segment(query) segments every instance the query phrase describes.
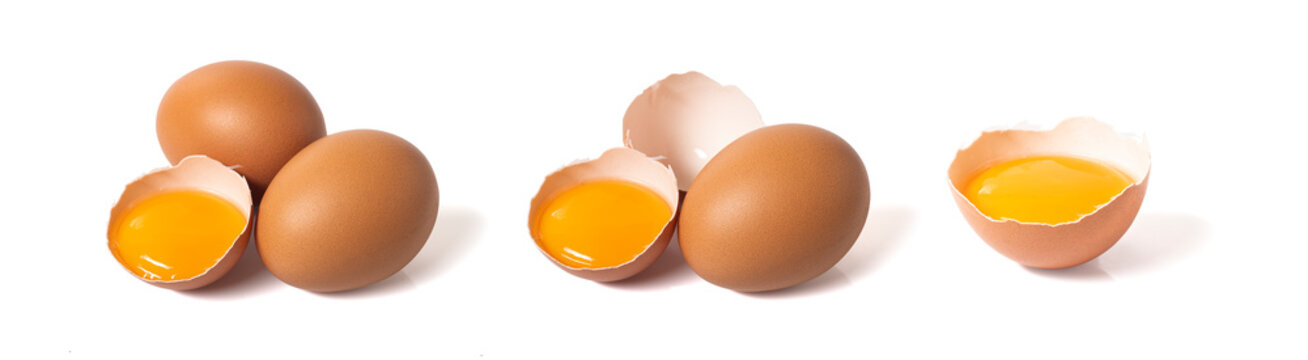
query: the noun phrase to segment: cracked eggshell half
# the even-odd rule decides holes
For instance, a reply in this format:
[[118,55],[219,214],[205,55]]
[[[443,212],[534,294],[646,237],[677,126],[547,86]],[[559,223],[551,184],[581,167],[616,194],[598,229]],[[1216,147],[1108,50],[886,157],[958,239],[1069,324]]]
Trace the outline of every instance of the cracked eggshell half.
[[624,144],[670,166],[676,174],[679,191],[688,190],[693,180],[706,163],[723,148],[741,135],[763,126],[761,117],[753,102],[736,86],[724,86],[697,71],[681,74],[673,74],[649,87],[632,101],[623,118]]
[[245,251],[251,232],[251,218],[253,203],[251,190],[244,177],[218,161],[201,155],[193,155],[181,159],[175,166],[157,169],[129,183],[112,209],[110,215],[108,235],[108,247],[120,264],[123,262],[118,250],[115,230],[129,210],[142,201],[163,193],[184,190],[197,190],[213,194],[235,206],[245,218],[245,228],[218,261],[201,274],[188,279],[174,280],[153,280],[144,278],[129,271],[134,276],[152,285],[173,290],[188,290],[200,288],[213,283],[231,270]]
[[[675,230],[679,203],[679,195],[676,178],[671,168],[647,157],[641,152],[626,148],[613,148],[603,153],[599,158],[576,162],[548,175],[530,204],[528,229],[541,252],[555,264],[572,275],[599,282],[609,282],[628,278],[650,267],[666,249]],[[571,267],[554,258],[541,247],[541,240],[536,232],[541,213],[552,200],[567,190],[586,183],[603,180],[625,180],[644,186],[660,196],[672,209],[672,214],[657,237],[651,239],[643,251],[630,260],[618,266],[594,269]]]
[[[953,196],[964,217],[980,237],[990,246],[1003,255],[1023,265],[1036,268],[1053,269],[1072,267],[1092,260],[1109,249],[1124,235],[1139,211],[1148,183],[1151,161],[1147,143],[1143,136],[1137,138],[1116,132],[1109,125],[1088,117],[1069,118],[1050,130],[997,130],[984,132],[970,145],[959,150],[948,171]],[[1065,155],[1095,160],[1116,167],[1136,181],[1095,211],[1074,221],[1060,224],[1025,223],[1014,220],[1001,221],[985,215],[961,193],[971,176],[997,163],[1036,155]]]

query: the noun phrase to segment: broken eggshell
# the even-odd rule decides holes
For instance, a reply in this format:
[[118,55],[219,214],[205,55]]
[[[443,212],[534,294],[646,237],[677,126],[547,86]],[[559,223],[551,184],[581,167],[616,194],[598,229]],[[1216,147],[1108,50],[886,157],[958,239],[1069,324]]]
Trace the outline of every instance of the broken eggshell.
[[246,249],[251,231],[251,216],[253,204],[251,190],[244,177],[216,160],[200,155],[194,155],[183,158],[176,166],[157,169],[133,181],[126,186],[118,201],[111,210],[108,232],[108,247],[115,257],[119,259],[114,232],[121,217],[140,202],[163,193],[182,190],[197,190],[212,194],[236,206],[241,212],[245,220],[245,228],[220,259],[203,273],[189,279],[173,280],[153,280],[142,278],[127,270],[135,277],[152,285],[174,290],[188,290],[200,288],[215,282],[233,268]]
[[614,148],[604,152],[598,159],[576,162],[548,175],[530,204],[528,229],[539,249],[541,240],[535,232],[541,213],[553,199],[565,191],[585,183],[604,180],[625,180],[644,186],[657,194],[672,207],[672,215],[659,235],[651,240],[645,249],[631,260],[618,266],[591,269],[573,267],[562,263],[541,249],[541,253],[562,269],[578,277],[600,282],[618,281],[633,276],[651,266],[665,250],[675,229],[679,202],[679,194],[675,175],[670,168],[651,159],[641,152],[626,148]]
[[[1072,267],[1092,260],[1111,248],[1127,231],[1139,210],[1146,190],[1151,166],[1151,160],[1146,140],[1120,134],[1106,124],[1089,117],[1078,117],[1065,120],[1051,130],[998,130],[983,132],[971,145],[959,150],[948,171],[954,198],[965,218],[980,237],[990,246],[1003,255],[1023,265],[1036,268],[1053,269]],[[1058,224],[1026,223],[1013,220],[998,220],[985,215],[960,192],[974,174],[1000,162],[1038,155],[1065,155],[1095,160],[1119,169],[1136,181],[1119,194],[1089,214],[1083,215],[1075,221]]]
[[632,101],[623,118],[623,133],[625,146],[639,151],[671,167],[675,172],[679,190],[686,191],[705,164],[724,147],[742,135],[764,125],[759,112],[752,101],[736,86],[724,86],[697,71],[681,74],[673,74],[649,87]]

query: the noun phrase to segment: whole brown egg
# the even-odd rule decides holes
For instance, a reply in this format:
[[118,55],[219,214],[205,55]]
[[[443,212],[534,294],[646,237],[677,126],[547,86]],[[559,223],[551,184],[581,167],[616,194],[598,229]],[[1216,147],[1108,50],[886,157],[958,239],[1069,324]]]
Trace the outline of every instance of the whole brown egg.
[[851,248],[860,234],[868,213],[870,192],[867,173],[860,157],[850,145],[833,133],[810,125],[785,124],[760,128],[745,134],[728,145],[709,161],[695,179],[685,197],[680,216],[680,246],[687,263],[699,276],[716,285],[742,292],[768,291],[790,287],[819,276],[835,265]]
[[231,167],[247,179],[257,199],[285,163],[301,149],[327,134],[323,116],[314,98],[304,86],[289,74],[271,66],[249,61],[224,61],[198,68],[179,79],[167,90],[159,106],[156,123],[157,136],[165,156],[173,164],[190,155],[205,155]]
[[292,286],[316,292],[331,292],[355,289],[383,280],[404,268],[423,247],[431,233],[437,217],[439,196],[436,178],[428,160],[414,145],[395,135],[375,130],[353,130],[330,135],[311,144],[291,159],[268,187],[259,209],[256,228],[256,245],[265,265],[273,275]]

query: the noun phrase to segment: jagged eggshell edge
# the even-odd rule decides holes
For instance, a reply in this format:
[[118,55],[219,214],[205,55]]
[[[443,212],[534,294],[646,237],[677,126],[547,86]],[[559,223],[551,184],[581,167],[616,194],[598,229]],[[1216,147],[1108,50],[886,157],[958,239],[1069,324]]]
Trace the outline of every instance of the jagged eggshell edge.
[[[658,162],[635,150],[627,148],[613,148],[603,153],[599,158],[574,163],[558,170],[546,177],[537,194],[532,198],[528,216],[528,230],[541,253],[557,266],[573,275],[590,280],[601,282],[619,281],[635,275],[651,266],[662,254],[668,245],[676,226],[679,207],[679,194],[675,176],[671,168]],[[641,253],[628,262],[616,266],[596,269],[578,268],[563,264],[540,248],[540,240],[535,232],[540,212],[556,197],[564,191],[587,182],[614,179],[631,181],[644,186],[656,193],[672,206],[673,214],[659,235],[653,239]]]
[[[1146,139],[1142,135],[1138,139],[1115,132],[1109,125],[1089,117],[1078,117],[1065,120],[1051,130],[1026,130],[1010,129],[985,131],[972,144],[959,150],[948,171],[953,197],[967,222],[986,243],[1001,254],[1023,265],[1036,268],[1053,269],[1072,267],[1092,260],[1111,248],[1129,229],[1142,204],[1149,178],[1151,160]],[[1115,166],[1137,181],[1093,212],[1071,222],[1057,224],[1025,223],[1013,220],[994,219],[984,214],[964,196],[960,190],[974,173],[999,162],[1037,155],[1066,155],[1097,160]]]
[[631,102],[623,117],[623,140],[626,147],[640,151],[672,168],[675,172],[679,190],[686,191],[705,164],[719,151],[740,136],[763,126],[762,118],[754,103],[736,86],[723,86],[700,72],[691,72],[670,75],[647,88]]
[[253,203],[251,191],[245,178],[218,161],[202,155],[193,155],[182,159],[177,165],[153,170],[128,184],[117,202],[111,210],[107,237],[110,250],[117,257],[114,245],[114,230],[124,214],[139,202],[161,193],[180,190],[196,190],[203,191],[216,195],[234,205],[241,211],[245,219],[245,227],[220,260],[203,273],[192,278],[180,280],[153,280],[141,278],[124,267],[132,276],[152,285],[173,290],[191,290],[206,286],[218,280],[233,268],[246,249],[252,228],[251,224]]

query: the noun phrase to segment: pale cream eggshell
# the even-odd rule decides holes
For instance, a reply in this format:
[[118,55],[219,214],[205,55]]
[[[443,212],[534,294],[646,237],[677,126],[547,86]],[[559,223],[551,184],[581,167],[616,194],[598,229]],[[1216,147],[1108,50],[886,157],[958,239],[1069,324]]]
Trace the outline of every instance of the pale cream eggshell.
[[761,117],[753,102],[736,86],[724,86],[697,71],[681,74],[673,74],[649,87],[632,101],[623,118],[624,144],[670,166],[676,174],[678,187],[682,191],[688,190],[694,178],[708,161],[725,146],[743,134],[763,126]]

